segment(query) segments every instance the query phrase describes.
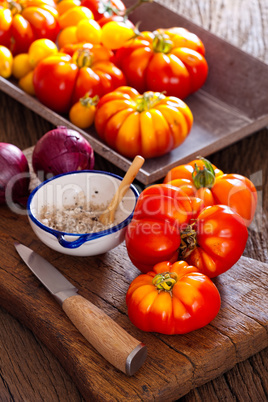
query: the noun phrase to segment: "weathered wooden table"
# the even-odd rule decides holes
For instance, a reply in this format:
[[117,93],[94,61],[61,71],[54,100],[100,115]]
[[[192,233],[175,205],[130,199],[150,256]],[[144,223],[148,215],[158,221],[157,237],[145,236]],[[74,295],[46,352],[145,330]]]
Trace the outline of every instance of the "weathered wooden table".
[[[72,356],[68,367],[67,356],[61,360],[67,372],[56,357],[57,353],[51,353],[45,345],[48,337],[43,330],[49,323],[46,316],[40,317],[40,330],[34,333],[19,321],[25,322],[30,329],[36,316],[21,317],[25,303],[16,304],[19,293],[29,301],[36,299],[36,305],[44,315],[46,309],[42,309],[42,301],[49,302],[52,318],[60,314],[58,309],[42,287],[35,282],[14,253],[11,241],[17,238],[34,248],[63,270],[67,262],[83,269],[81,262],[65,258],[41,245],[28,228],[25,217],[19,217],[5,207],[1,207],[0,232],[0,260],[1,278],[8,282],[2,284],[0,316],[0,401],[80,401],[84,399],[81,392],[87,400],[157,400],[164,401],[177,399],[196,386],[180,400],[189,401],[263,401],[268,399],[268,383],[267,340],[267,306],[264,301],[267,290],[267,268],[268,258],[267,250],[268,198],[268,130],[264,129],[208,157],[212,162],[226,172],[236,172],[251,178],[258,190],[259,202],[256,216],[249,230],[249,237],[245,252],[234,277],[232,271],[217,281],[222,293],[224,304],[218,320],[201,333],[204,337],[202,343],[194,344],[203,338],[200,334],[183,337],[180,342],[176,336],[172,341],[169,337],[157,337],[147,334],[143,335],[128,324],[122,291],[115,295],[110,284],[106,296],[101,301],[102,284],[84,286],[84,291],[89,298],[103,308],[137,337],[143,336],[149,347],[149,359],[136,379],[125,379],[92,351],[92,367],[98,365],[99,373],[92,381],[92,389],[87,394],[78,378],[80,392],[69,374],[78,367]],[[266,0],[257,2],[225,0],[219,3],[215,1],[198,1],[178,2],[169,0],[162,3],[256,57],[268,63],[266,40],[268,36],[268,6]],[[30,147],[47,131],[54,126],[0,91],[0,141],[13,143],[23,149]],[[129,269],[129,277],[125,278],[124,284],[137,274],[127,259],[123,245],[111,253],[88,261],[92,266],[93,280],[100,280],[98,272],[102,269],[106,275],[109,264],[117,267],[114,271]],[[122,175],[122,171],[96,155],[96,168],[113,171]],[[174,393],[174,381],[182,381],[181,376],[186,379],[193,378],[195,382],[182,384],[181,389]],[[196,375],[187,372],[190,363],[182,355],[193,352],[191,369]],[[150,349],[160,345],[167,354],[156,359],[157,352]],[[5,293],[9,281],[15,287],[13,293]],[[182,354],[177,368],[175,355],[181,347]],[[62,344],[61,333],[54,330],[54,337]],[[70,351],[72,340],[66,342],[66,351]],[[66,331],[64,318],[61,314],[62,330]],[[105,378],[111,383],[101,390]],[[10,279],[14,264],[14,282]],[[30,286],[26,297],[27,282]],[[214,352],[212,345],[218,346]],[[77,273],[76,281],[81,279]],[[267,86],[268,79],[262,84]],[[90,274],[86,280],[90,283]],[[164,371],[170,367],[170,373]],[[149,377],[146,381],[146,369]],[[136,385],[138,391],[133,393]],[[223,327],[227,321],[228,327]],[[211,339],[206,338],[210,333]]]

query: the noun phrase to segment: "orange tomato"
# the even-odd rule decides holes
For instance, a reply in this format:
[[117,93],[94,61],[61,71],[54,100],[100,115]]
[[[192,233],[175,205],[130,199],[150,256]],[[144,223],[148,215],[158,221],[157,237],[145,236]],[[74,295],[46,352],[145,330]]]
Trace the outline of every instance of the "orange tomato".
[[95,127],[99,135],[111,148],[115,149],[121,154],[127,157],[132,158],[139,154],[146,158],[151,158],[166,154],[177,147],[182,144],[189,134],[192,126],[193,118],[191,111],[187,105],[181,100],[175,97],[166,97],[163,93],[148,91],[142,94],[133,88],[127,86],[118,88],[112,92],[102,97],[98,104],[95,119]]
[[172,185],[181,188],[191,197],[196,197],[202,199],[205,206],[209,206],[217,204],[227,205],[244,219],[246,225],[249,226],[253,219],[257,204],[257,192],[253,183],[247,178],[238,174],[225,174],[206,159],[202,158],[192,161],[186,164],[175,167],[169,171],[164,180],[164,183]]
[[93,15],[91,11],[87,8],[82,6],[78,6],[69,9],[59,16],[59,24],[61,29],[63,29],[69,26],[76,26],[81,20],[86,19],[93,19]]
[[80,98],[80,100],[74,104],[71,108],[69,113],[69,117],[70,121],[78,127],[84,129],[89,127],[93,124],[95,116],[96,108],[99,98],[98,96],[93,97],[89,97],[87,93],[84,97]]

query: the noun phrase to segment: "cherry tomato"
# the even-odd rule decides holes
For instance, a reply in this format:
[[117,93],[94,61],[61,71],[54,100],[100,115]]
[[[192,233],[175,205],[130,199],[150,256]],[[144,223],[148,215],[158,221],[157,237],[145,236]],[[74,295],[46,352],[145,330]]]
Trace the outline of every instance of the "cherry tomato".
[[81,21],[84,19],[93,19],[93,15],[91,11],[88,8],[80,6],[78,6],[69,9],[59,16],[59,20],[60,28],[63,29],[70,26],[75,26]]
[[13,57],[11,52],[7,47],[3,46],[0,45],[0,76],[5,77],[3,78],[8,78],[11,76],[12,72],[13,61]]
[[2,1],[0,8],[0,43],[6,46],[11,50],[13,55],[27,52],[31,43],[36,39],[45,38],[55,42],[60,29],[58,21],[58,14],[55,3],[53,1],[45,0],[36,0],[35,2],[28,0],[19,0],[17,1]]
[[28,53],[22,53],[17,55],[16,55],[13,60],[13,63],[12,74],[16,79],[20,79],[21,78],[27,74],[32,70],[32,67],[29,61]]
[[28,56],[30,65],[34,68],[41,60],[50,55],[55,54],[59,51],[55,43],[48,39],[42,38],[34,41],[30,46],[28,52]]
[[57,3],[57,10],[59,14],[60,15],[61,15],[66,12],[66,11],[70,9],[81,5],[81,4],[80,0],[59,0]]
[[79,99],[79,101],[74,104],[71,108],[69,113],[69,117],[70,121],[78,127],[84,129],[89,127],[93,124],[95,116],[96,106],[100,97],[96,96],[92,98],[90,97],[86,94],[85,96]]
[[85,42],[95,44],[99,44],[101,41],[102,34],[102,30],[99,24],[95,20],[91,19],[87,20],[88,19],[83,19],[85,20],[80,21],[77,26],[76,35],[78,42]]
[[127,24],[123,22],[111,21],[105,24],[102,29],[102,33],[101,40],[104,46],[105,46],[109,49],[111,49],[115,50],[125,45],[126,42],[135,36],[135,32],[133,28],[128,26]]
[[58,41],[58,45],[60,49],[67,45],[71,44],[78,43],[77,34],[77,26],[68,26],[60,31],[57,41]]

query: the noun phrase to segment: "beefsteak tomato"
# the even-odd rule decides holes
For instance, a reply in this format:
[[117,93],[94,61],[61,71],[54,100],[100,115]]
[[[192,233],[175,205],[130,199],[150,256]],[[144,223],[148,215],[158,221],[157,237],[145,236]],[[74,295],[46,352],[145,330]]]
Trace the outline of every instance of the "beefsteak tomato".
[[157,184],[147,188],[141,193],[135,208],[133,218],[128,226],[125,239],[127,251],[130,259],[137,268],[144,273],[150,271],[156,263],[168,260],[173,262],[179,259],[184,260],[193,265],[202,273],[212,278],[230,269],[240,258],[245,248],[248,236],[247,228],[241,216],[226,205],[217,205],[206,207],[196,216],[196,212],[192,205],[192,201],[182,189],[163,184]]
[[141,271],[145,273],[151,270],[156,263],[167,260],[172,261],[176,261],[178,257],[178,251],[181,243],[180,234],[181,226],[189,224],[192,214],[192,206],[189,197],[180,189],[167,185],[161,184],[157,184],[149,187],[142,191],[137,202],[132,220],[127,228],[125,240],[129,257],[133,264]]
[[108,92],[113,91],[115,88],[125,84],[125,78],[121,70],[110,61],[109,51],[101,49],[101,45],[84,44],[77,47],[72,55],[61,53],[46,58],[40,62],[34,70],[33,81],[36,96],[42,103],[58,113],[68,113],[72,105],[77,102],[86,94],[91,97],[104,95]]
[[184,334],[203,327],[213,320],[219,312],[221,302],[220,295],[216,287],[208,277],[202,274],[193,266],[188,265],[185,261],[178,261],[173,264],[165,261],[155,265],[152,271],[135,278],[130,285],[126,295],[126,303],[128,307],[128,314],[130,319],[133,324],[143,331],[154,332],[171,335],[174,334]]
[[240,258],[245,248],[248,236],[247,228],[241,216],[227,206],[223,205],[215,205],[204,208],[193,223],[189,225],[180,232],[181,241],[180,248],[179,257],[197,268],[199,272],[204,274],[211,278],[215,277],[223,273],[232,267]]
[[242,216],[247,226],[249,226],[253,219],[257,205],[257,192],[253,183],[247,178],[238,174],[225,174],[204,158],[200,158],[183,165],[178,166],[170,170],[164,179],[164,183],[168,183],[174,186],[182,188],[190,197],[196,197],[201,198],[204,202],[205,206],[220,204],[227,205]]
[[200,88],[204,83],[207,77],[208,71],[208,66],[204,56],[205,50],[203,43],[196,35],[183,28],[177,27],[167,29],[158,29],[153,32],[143,32],[137,37],[127,42],[128,43],[116,51],[115,62],[122,70],[126,77],[128,85],[133,87],[141,93],[148,90],[160,92],[164,92],[169,96],[174,96],[183,99]]
[[118,88],[114,91],[102,97],[98,103],[95,118],[95,127],[98,134],[111,148],[115,149],[121,154],[130,158],[134,158],[138,154],[146,158],[156,157],[167,153],[181,144],[186,138],[190,132],[192,126],[193,118],[192,114],[188,106],[181,100],[175,97],[167,97],[163,94],[149,91],[142,95],[135,89],[127,86]]
[[6,0],[0,2],[0,45],[4,45],[10,49],[13,55],[27,52],[31,43],[36,39],[45,38],[55,42],[60,29],[58,18],[58,13],[56,9],[56,5],[53,0],[18,0],[16,1]]

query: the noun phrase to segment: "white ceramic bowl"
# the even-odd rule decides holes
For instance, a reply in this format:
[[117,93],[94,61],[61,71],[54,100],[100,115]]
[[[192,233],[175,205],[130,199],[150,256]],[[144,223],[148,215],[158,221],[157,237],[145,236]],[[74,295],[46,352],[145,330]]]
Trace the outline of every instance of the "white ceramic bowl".
[[40,221],[40,214],[44,206],[51,208],[54,206],[61,208],[74,203],[81,191],[85,196],[86,201],[98,206],[103,205],[108,205],[120,184],[122,177],[107,172],[91,170],[93,171],[80,171],[72,172],[55,176],[39,185],[29,196],[27,208],[29,221],[32,228],[35,233],[44,244],[53,249],[62,253],[77,256],[92,256],[104,253],[114,248],[124,241],[126,228],[132,217],[139,193],[135,187],[131,185],[119,206],[115,214],[115,220],[113,226],[107,229],[98,232],[78,234],[64,232],[50,228]]

